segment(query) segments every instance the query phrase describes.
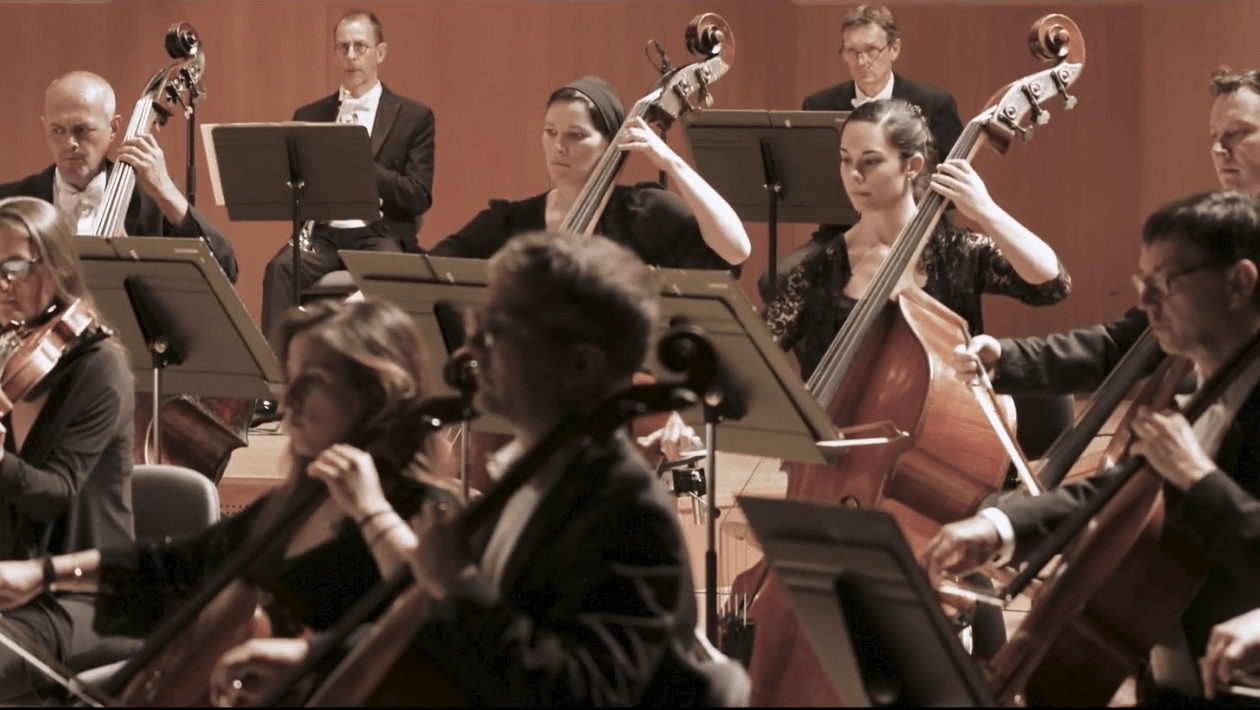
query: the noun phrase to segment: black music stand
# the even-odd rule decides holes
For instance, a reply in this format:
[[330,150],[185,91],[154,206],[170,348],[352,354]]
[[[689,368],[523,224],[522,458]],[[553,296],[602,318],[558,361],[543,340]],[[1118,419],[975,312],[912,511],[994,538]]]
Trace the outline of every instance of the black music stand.
[[370,222],[380,218],[380,202],[370,137],[365,126],[352,124],[288,122],[276,124],[202,125],[202,131],[216,203],[226,207],[231,221],[290,221],[292,225],[293,282],[293,304],[300,304],[300,234],[304,222],[357,219]]
[[769,223],[768,268],[772,295],[777,285],[777,225],[781,223],[855,224],[858,216],[848,199],[839,175],[839,129],[849,112],[736,110],[709,110],[683,114],[684,134],[697,171],[728,201],[743,221]]
[[739,497],[739,501],[772,569],[782,583],[797,617],[844,705],[955,706],[997,706],[990,689],[941,610],[939,599],[919,567],[892,514],[879,509],[856,509],[799,501]]
[[[440,394],[457,394],[443,376],[443,364],[464,342],[462,315],[465,308],[480,308],[483,304],[483,293],[488,283],[488,262],[484,260],[433,257],[423,254],[403,254],[341,250],[339,254],[357,285],[365,295],[394,302],[413,317],[429,351],[427,381],[435,384]],[[496,433],[511,433],[507,423],[494,415],[483,413],[477,419],[461,422],[461,482],[467,495],[469,476],[467,467],[469,434],[472,429]]]
[[153,391],[155,448],[160,457],[160,407],[163,393],[273,400],[284,384],[280,363],[204,241],[198,239],[133,237],[78,237],[78,247],[88,287],[100,311],[129,352],[137,391]]

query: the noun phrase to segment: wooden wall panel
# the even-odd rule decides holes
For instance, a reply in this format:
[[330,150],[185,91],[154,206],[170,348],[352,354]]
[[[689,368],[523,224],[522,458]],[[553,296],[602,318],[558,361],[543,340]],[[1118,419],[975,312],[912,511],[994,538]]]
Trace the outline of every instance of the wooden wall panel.
[[[1030,144],[1016,144],[1005,158],[985,153],[976,163],[998,202],[1053,244],[1074,277],[1074,295],[1061,306],[1037,310],[997,297],[986,303],[988,330],[998,334],[1034,333],[1097,321],[1120,313],[1132,299],[1125,285],[1135,260],[1138,228],[1145,213],[1168,198],[1216,184],[1206,152],[1206,75],[1220,61],[1248,67],[1260,6],[1229,2],[947,2],[892,2],[904,44],[897,70],[952,91],[965,121],[1006,83],[1042,67],[1025,50],[1026,28],[1042,13],[1065,10],[1082,26],[1088,48],[1087,68],[1075,89],[1081,105],[1070,114],[1053,107],[1054,119]],[[427,246],[464,224],[493,197],[520,198],[547,188],[538,139],[544,100],[549,91],[582,74],[601,74],[615,85],[629,104],[656,76],[642,53],[648,39],[660,40],[676,64],[687,61],[681,35],[688,18],[705,11],[720,12],[734,28],[739,52],[733,69],[715,88],[716,108],[797,108],[804,95],[848,78],[838,54],[840,20],[851,3],[716,0],[712,2],[439,0],[374,4],[391,47],[381,77],[395,91],[427,102],[436,111],[438,140],[435,202],[420,239]],[[0,91],[11,109],[0,115],[1,180],[13,179],[45,167],[49,160],[39,124],[44,88],[53,77],[72,69],[96,70],[114,84],[125,116],[145,80],[167,60],[162,48],[163,31],[172,21],[193,21],[208,48],[208,98],[199,109],[200,122],[286,121],[294,108],[334,91],[339,80],[330,53],[332,23],[352,2],[138,2],[0,4],[0,38],[11,59],[0,72]],[[279,223],[228,223],[222,209],[214,207],[202,153],[197,204],[227,231],[243,263],[239,291],[252,312],[258,313],[264,264],[286,240],[287,228]],[[177,118],[161,140],[174,178],[182,183],[183,123]],[[742,280],[750,292],[766,261],[764,225],[748,225],[755,249]],[[809,226],[781,229],[781,253],[808,238]],[[656,171],[638,158],[629,165],[628,180],[652,177]],[[673,129],[668,142],[685,155],[682,138]]]

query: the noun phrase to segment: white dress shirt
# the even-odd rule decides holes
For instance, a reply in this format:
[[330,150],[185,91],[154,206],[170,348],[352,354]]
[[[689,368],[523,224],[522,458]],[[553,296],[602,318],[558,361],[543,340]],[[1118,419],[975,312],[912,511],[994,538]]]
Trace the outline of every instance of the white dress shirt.
[[[346,88],[342,87],[339,91],[340,102],[337,123],[364,125],[371,137],[382,91],[382,85],[378,80],[373,87],[360,97],[354,98]],[[363,220],[335,220],[327,222],[329,226],[340,228],[357,228],[367,226]]]
[[890,74],[889,78],[884,87],[873,96],[867,96],[855,82],[855,90],[856,94],[852,102],[853,107],[856,108],[868,102],[878,100],[888,100],[892,98],[893,85],[895,80],[895,76]]
[[[569,444],[552,456],[542,469],[512,495],[506,504],[492,533],[482,557],[480,569],[489,578],[496,589],[500,588],[503,573],[518,541],[542,500],[547,495],[577,454],[581,448],[582,439]],[[514,440],[488,457],[486,465],[487,473],[497,483],[507,471],[525,452],[518,440]]]
[[76,234],[87,235],[91,232],[98,208],[102,200],[107,181],[106,171],[102,170],[83,190],[79,190],[65,180],[58,170],[54,170],[53,204],[75,230]]

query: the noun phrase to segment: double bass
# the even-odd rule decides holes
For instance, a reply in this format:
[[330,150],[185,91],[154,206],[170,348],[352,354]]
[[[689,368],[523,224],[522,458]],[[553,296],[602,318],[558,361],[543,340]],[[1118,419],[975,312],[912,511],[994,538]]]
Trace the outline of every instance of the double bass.
[[[248,445],[247,432],[255,401],[238,398],[179,395],[165,398],[161,405],[161,446],[153,438],[154,403],[152,397],[137,396],[135,408],[135,446],[132,458],[138,463],[166,463],[197,470],[217,483],[233,450]],[[123,137],[125,140],[152,133],[177,113],[183,114],[204,91],[205,53],[196,30],[188,23],[179,23],[167,30],[164,49],[175,61],[154,74],[136,102]],[[124,223],[136,184],[135,169],[120,160],[113,167],[88,236],[110,237],[124,234]],[[160,461],[155,454],[160,449]]]
[[[681,114],[699,109],[693,99],[707,107],[713,102],[709,87],[729,71],[735,56],[735,40],[732,30],[723,18],[713,13],[704,13],[693,18],[685,29],[685,45],[691,53],[700,56],[700,60],[672,70],[658,79],[649,92],[635,102],[598,160],[594,169],[559,226],[559,231],[592,235],[606,205],[618,175],[628,156],[618,145],[630,121],[638,117],[659,129],[668,129]],[[471,439],[467,461],[474,488],[479,488],[489,482],[483,473],[488,454],[506,444],[511,437],[485,432],[476,432]],[[648,417],[636,426],[636,433],[659,429],[664,420],[660,417]]]
[[[934,192],[927,193],[808,382],[808,390],[824,407],[839,430],[883,421],[907,435],[881,447],[853,448],[832,464],[787,464],[788,496],[852,506],[878,506],[893,513],[913,549],[920,549],[943,524],[972,515],[984,498],[1002,487],[1010,459],[986,411],[997,407],[957,379],[952,370],[953,348],[969,341],[965,321],[913,284],[902,285],[944,212],[948,200]],[[753,599],[747,609],[729,609],[723,633],[736,629],[745,617],[755,628],[749,662],[754,705],[835,704],[839,702],[799,625],[782,589],[763,561],[734,579],[730,599]],[[1065,15],[1048,15],[1035,22],[1028,41],[1034,56],[1055,65],[1002,88],[966,126],[947,159],[971,160],[984,143],[1004,154],[1017,133],[1030,140],[1033,128],[1020,123],[1027,117],[1038,126],[1050,118],[1042,103],[1061,96],[1067,109],[1076,105],[1068,90],[1082,72],[1086,52],[1079,28]]]

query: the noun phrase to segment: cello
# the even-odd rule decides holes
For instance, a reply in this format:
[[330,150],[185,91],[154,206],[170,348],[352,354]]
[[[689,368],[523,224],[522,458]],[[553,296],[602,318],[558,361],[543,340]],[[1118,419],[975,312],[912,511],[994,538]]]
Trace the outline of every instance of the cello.
[[[317,707],[427,705],[460,706],[467,702],[446,676],[431,668],[410,653],[411,642],[428,617],[429,598],[423,588],[413,584],[409,568],[405,568],[367,594],[337,622],[337,626],[313,644],[306,658],[282,677],[263,695],[262,706],[275,706],[319,667],[375,610],[397,597],[343,661],[321,682],[305,705]],[[659,359],[666,368],[683,376],[681,382],[636,384],[568,415],[508,469],[500,482],[466,509],[455,524],[460,536],[467,541],[495,520],[507,502],[565,446],[584,437],[604,442],[631,419],[648,413],[674,411],[698,403],[716,383],[718,371],[716,352],[697,328],[677,325],[658,342]]]
[[[887,421],[906,436],[882,447],[852,448],[837,461],[820,465],[787,464],[787,496],[854,506],[877,506],[892,511],[913,549],[921,548],[942,524],[972,515],[984,498],[1002,487],[1009,458],[986,413],[994,407],[956,379],[950,367],[954,347],[970,340],[963,320],[913,284],[902,287],[904,275],[912,268],[943,213],[948,200],[931,191],[923,199],[806,385],[842,433],[849,427]],[[831,688],[777,581],[769,578],[764,560],[735,578],[730,598],[754,600],[746,609],[728,608],[724,633],[740,630],[737,613],[756,625],[749,667],[755,705],[836,704],[840,700]],[[1028,43],[1035,57],[1055,64],[1000,89],[979,115],[968,122],[948,158],[971,160],[983,143],[1004,154],[1017,133],[1030,140],[1034,128],[1020,125],[1025,117],[1040,126],[1050,117],[1040,104],[1060,95],[1067,109],[1076,105],[1068,90],[1082,72],[1086,50],[1075,22],[1062,15],[1047,15],[1033,25]]]
[[[1180,616],[1205,581],[1210,562],[1185,535],[1164,526],[1166,501],[1164,480],[1150,469],[1142,457],[1129,456],[1104,472],[1107,477],[1086,503],[1061,523],[1034,553],[1026,569],[1011,582],[1004,595],[1008,599],[1019,592],[1060,552],[1063,560],[1037,597],[1029,614],[1005,647],[995,656],[990,667],[990,682],[998,699],[1012,704],[1029,700],[1038,704],[1101,704],[1110,700],[1121,683],[1135,672],[1147,654]],[[1260,336],[1253,337],[1191,399],[1181,411],[1192,424],[1260,359]],[[1152,407],[1170,406],[1179,381],[1191,368],[1184,358],[1169,358],[1153,377],[1163,382]],[[1075,671],[1088,666],[1088,675]]]
[[[154,441],[154,403],[151,397],[137,396],[135,407],[135,443],[133,458],[135,462],[172,464],[199,471],[217,483],[233,450],[248,445],[247,432],[254,405],[253,401],[240,398],[179,395],[165,398],[161,404],[161,443]],[[149,81],[134,107],[124,134],[124,140],[154,132],[176,113],[184,113],[204,91],[205,53],[196,30],[188,23],[180,23],[168,28],[164,47],[174,62],[157,72]],[[124,234],[124,223],[136,184],[135,168],[119,160],[110,172],[102,200],[88,236],[110,237]]]

